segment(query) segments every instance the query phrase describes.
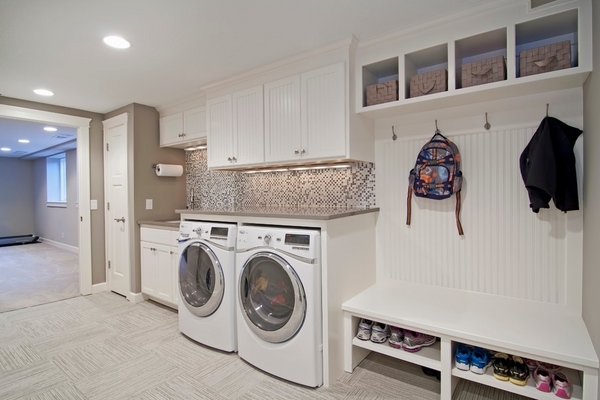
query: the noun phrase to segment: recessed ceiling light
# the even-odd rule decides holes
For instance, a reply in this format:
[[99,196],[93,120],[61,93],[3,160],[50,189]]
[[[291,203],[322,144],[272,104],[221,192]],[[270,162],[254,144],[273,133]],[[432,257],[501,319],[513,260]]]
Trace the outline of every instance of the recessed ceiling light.
[[11,149],[6,147],[3,147],[1,148],[0,149],[2,151],[8,152],[12,150]]
[[19,139],[18,142],[21,143],[30,143],[30,141],[26,139]]
[[53,96],[54,94],[53,92],[45,89],[35,89],[34,92],[35,93],[42,96]]
[[57,131],[57,128],[51,127],[44,127],[43,129],[46,131],[50,132],[54,132]]
[[114,48],[123,49],[129,48],[131,46],[129,42],[126,40],[118,36],[108,36],[103,39],[103,40],[105,44]]

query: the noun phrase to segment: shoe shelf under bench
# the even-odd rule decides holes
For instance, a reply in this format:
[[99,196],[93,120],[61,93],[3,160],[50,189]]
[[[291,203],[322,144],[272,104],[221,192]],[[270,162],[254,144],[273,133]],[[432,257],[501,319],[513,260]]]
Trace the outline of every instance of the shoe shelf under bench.
[[[459,381],[464,379],[531,398],[543,400],[557,398],[552,392],[548,393],[537,390],[531,376],[524,387],[494,378],[491,365],[483,375],[455,368],[454,357],[458,343],[479,347],[561,366],[561,372],[567,376],[573,387],[572,399],[596,399],[598,395],[598,372],[599,362],[582,318],[565,312],[562,308],[554,305],[430,286],[391,281],[376,284],[343,303],[344,319],[344,341],[345,371],[350,372],[372,351],[432,369],[440,371],[440,399],[450,400]],[[413,353],[391,347],[386,343],[380,344],[355,338],[358,325],[363,318],[435,336],[440,339],[434,345]]]

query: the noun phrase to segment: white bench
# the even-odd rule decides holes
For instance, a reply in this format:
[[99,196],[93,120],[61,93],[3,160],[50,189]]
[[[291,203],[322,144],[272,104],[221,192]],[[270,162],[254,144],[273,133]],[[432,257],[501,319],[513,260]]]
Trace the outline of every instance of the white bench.
[[[458,343],[464,343],[563,366],[561,372],[565,373],[573,385],[572,399],[596,400],[598,395],[598,375],[599,361],[581,316],[567,314],[562,306],[550,304],[443,288],[397,282],[377,283],[344,303],[344,327],[345,371],[350,372],[372,351],[440,371],[441,375],[441,399],[449,400],[461,378],[536,399],[556,399],[556,395],[536,390],[532,377],[524,387],[493,378],[492,367],[483,375],[457,369],[454,365],[454,353]],[[390,347],[387,343],[381,344],[358,340],[355,336],[357,327],[361,317],[380,322],[437,336],[440,341],[415,353],[411,353]]]

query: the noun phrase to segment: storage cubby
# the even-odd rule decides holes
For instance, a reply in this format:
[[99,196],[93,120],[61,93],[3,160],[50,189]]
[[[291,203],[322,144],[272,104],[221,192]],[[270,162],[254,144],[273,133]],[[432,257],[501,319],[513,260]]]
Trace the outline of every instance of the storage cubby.
[[[487,32],[477,35],[461,39],[455,42],[456,88],[458,89],[472,85],[466,85],[463,81],[463,66],[472,63],[481,62],[496,57],[503,57],[506,61],[507,53],[507,31],[505,27],[497,30]],[[506,65],[504,65],[504,80],[506,79]]]
[[[357,85],[361,94],[356,99],[357,113],[372,118],[385,118],[503,99],[513,96],[520,96],[550,92],[582,86],[592,70],[592,28],[590,0],[541,1],[533,8],[521,3],[505,7],[479,15],[466,14],[451,21],[440,21],[441,25],[429,24],[429,28],[407,30],[405,34],[391,37],[386,41],[377,41],[372,46],[358,47],[356,61],[362,67],[362,74],[357,74]],[[368,85],[382,82],[395,75],[399,77],[398,100],[366,107],[366,89]],[[410,92],[411,78],[431,71],[447,69],[447,87],[430,90],[432,79],[421,75],[418,85],[413,86],[414,97]],[[520,67],[522,50],[526,52],[523,60],[525,74]],[[489,65],[493,72],[505,74],[488,76]],[[436,85],[443,76],[443,71],[435,77]],[[462,67],[469,78],[463,82]],[[396,53],[398,57],[389,58]]]
[[[411,78],[414,76],[443,69],[448,70],[448,44],[442,44],[436,46],[410,53],[405,55],[404,86],[405,99],[411,98],[410,93]],[[447,83],[446,84],[446,91],[448,90]]]
[[[509,381],[503,381],[494,377],[493,372],[493,365],[489,366],[484,374],[478,374],[468,370],[461,370],[457,368],[454,359],[455,352],[459,342],[452,342],[452,348],[453,362],[451,372],[452,376],[458,378],[471,381],[530,398],[542,400],[547,399],[556,399],[557,397],[551,392],[542,392],[536,388],[534,379],[531,372],[524,387],[514,384]],[[582,385],[581,372],[573,369],[560,366],[559,372],[563,373],[570,381],[573,389],[571,399],[583,399],[583,389]],[[524,359],[528,358],[517,354],[511,354],[506,353],[510,356],[517,355]]]
[[361,91],[363,98],[362,104],[364,108],[367,106],[367,89],[369,86],[399,79],[399,66],[398,57],[394,57],[389,59],[383,60],[372,64],[366,65],[362,67],[362,82],[363,86]]
[[524,51],[569,40],[570,41],[571,55],[571,68],[579,66],[578,55],[578,34],[579,30],[578,11],[577,9],[570,10],[517,24],[515,28],[516,40],[515,47],[516,45],[516,76],[519,77],[523,76],[520,69],[520,53]]

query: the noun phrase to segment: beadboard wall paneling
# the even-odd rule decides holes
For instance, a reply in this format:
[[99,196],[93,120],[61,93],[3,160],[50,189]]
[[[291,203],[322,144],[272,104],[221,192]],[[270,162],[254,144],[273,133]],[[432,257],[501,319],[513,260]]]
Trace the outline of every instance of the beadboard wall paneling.
[[259,206],[263,205],[287,207],[359,207],[366,208],[375,206],[375,166],[371,163],[353,163],[351,168],[343,169],[323,169],[315,170],[260,173],[250,174],[239,172],[216,170],[207,170],[207,150],[186,151],[186,174],[187,204],[188,208],[198,209],[225,208],[235,206]]
[[[569,227],[567,214],[558,211],[551,202],[551,209],[542,209],[537,215],[531,211],[526,190],[520,175],[518,158],[538,126],[531,127],[459,135],[449,138],[457,144],[462,156],[463,183],[461,220],[465,233],[463,238],[458,235],[454,213],[456,202],[456,196],[440,201],[412,197],[412,215],[411,226],[405,226],[407,206],[408,173],[412,169],[418,152],[427,139],[408,139],[382,143],[382,166],[378,168],[380,185],[377,195],[381,210],[378,222],[378,253],[384,258],[379,261],[378,280],[398,280],[565,305],[567,288]],[[578,232],[571,239],[579,240]]]

